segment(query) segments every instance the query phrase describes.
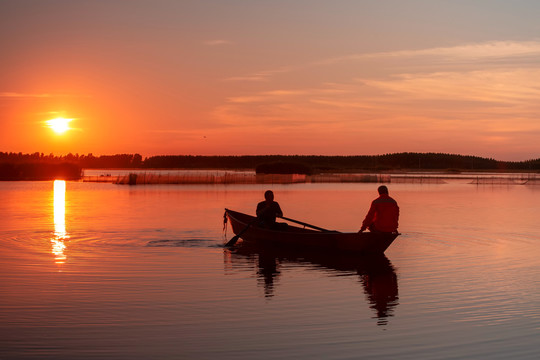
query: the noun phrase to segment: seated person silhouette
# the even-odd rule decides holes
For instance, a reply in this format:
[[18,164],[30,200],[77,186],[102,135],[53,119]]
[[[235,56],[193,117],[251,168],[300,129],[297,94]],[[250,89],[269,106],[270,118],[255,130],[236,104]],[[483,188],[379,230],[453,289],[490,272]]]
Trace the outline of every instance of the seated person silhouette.
[[264,195],[265,199],[257,204],[256,213],[258,220],[258,225],[265,228],[277,230],[282,230],[286,228],[287,224],[281,223],[276,223],[276,218],[284,215],[281,209],[279,204],[274,199],[274,195],[271,190],[267,190]]

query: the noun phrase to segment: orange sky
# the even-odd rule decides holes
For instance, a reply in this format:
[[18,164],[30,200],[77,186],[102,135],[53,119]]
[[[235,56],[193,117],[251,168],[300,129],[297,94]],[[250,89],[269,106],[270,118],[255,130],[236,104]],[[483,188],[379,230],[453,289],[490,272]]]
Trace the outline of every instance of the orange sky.
[[[98,155],[136,152],[146,156],[164,154],[238,155],[245,154],[293,154],[360,155],[400,152],[439,152],[490,157],[500,160],[526,160],[540,157],[540,21],[540,3],[532,0],[404,1],[297,1],[140,1],[21,0],[0,2],[0,126],[0,151],[29,153],[38,152],[61,154],[73,153]],[[60,116],[73,119],[70,130],[60,136],[45,126],[44,121]]]

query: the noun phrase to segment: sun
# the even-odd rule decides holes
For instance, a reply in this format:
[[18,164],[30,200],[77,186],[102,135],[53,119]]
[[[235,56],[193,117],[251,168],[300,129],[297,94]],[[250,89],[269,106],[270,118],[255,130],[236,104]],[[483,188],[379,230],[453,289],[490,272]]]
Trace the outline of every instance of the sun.
[[65,132],[70,129],[69,124],[73,119],[68,119],[61,117],[60,117],[46,121],[47,126],[49,127],[55,132],[59,134],[63,134]]

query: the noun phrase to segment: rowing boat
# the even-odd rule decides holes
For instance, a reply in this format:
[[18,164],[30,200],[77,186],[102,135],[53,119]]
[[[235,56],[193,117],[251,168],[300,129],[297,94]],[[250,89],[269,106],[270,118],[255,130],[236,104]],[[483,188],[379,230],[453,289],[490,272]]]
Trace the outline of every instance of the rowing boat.
[[[400,233],[376,233],[372,232],[354,233],[345,233],[327,230],[287,218],[281,218],[305,225],[302,227],[288,224],[287,226],[280,226],[275,229],[270,229],[259,226],[256,217],[232,210],[225,209],[225,218],[230,222],[233,232],[244,241],[251,242],[267,243],[315,250],[345,251],[369,253],[383,253],[392,243]],[[316,228],[314,229],[309,229],[305,226]]]

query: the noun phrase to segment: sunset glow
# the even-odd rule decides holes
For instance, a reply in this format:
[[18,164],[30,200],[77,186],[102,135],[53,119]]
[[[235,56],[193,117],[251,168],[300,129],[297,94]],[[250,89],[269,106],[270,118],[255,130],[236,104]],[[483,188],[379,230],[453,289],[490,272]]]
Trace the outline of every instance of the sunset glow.
[[51,128],[52,130],[58,134],[62,134],[66,132],[66,131],[70,129],[69,124],[73,119],[68,119],[60,117],[46,121],[47,126]]
[[[332,2],[315,0],[313,7],[297,0],[279,4],[269,1],[213,1],[209,4],[195,1],[111,2],[70,1],[68,8],[49,0],[43,0],[31,7],[17,1],[3,2],[0,20],[13,39],[3,45],[3,52],[11,55],[2,60],[0,92],[0,151],[95,154],[139,153],[143,155],[371,155],[402,152],[428,152],[462,154],[521,161],[540,157],[539,89],[540,73],[540,23],[536,16],[540,11],[540,1],[507,2],[490,0],[431,2],[417,0],[345,1]],[[44,118],[56,135],[34,126]],[[70,131],[69,117],[77,117],[77,131]],[[459,26],[448,19],[460,18]],[[20,23],[30,27],[20,32]]]

